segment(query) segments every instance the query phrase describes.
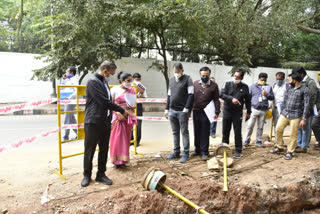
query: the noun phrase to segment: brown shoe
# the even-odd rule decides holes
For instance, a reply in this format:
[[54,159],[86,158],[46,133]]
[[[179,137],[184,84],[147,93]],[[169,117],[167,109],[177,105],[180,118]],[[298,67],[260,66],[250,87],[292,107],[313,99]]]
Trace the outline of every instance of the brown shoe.
[[307,153],[307,149],[306,149],[299,147],[296,149],[295,148],[295,152],[298,153]]
[[313,145],[313,149],[318,150],[320,150],[320,144],[318,143],[317,143]]

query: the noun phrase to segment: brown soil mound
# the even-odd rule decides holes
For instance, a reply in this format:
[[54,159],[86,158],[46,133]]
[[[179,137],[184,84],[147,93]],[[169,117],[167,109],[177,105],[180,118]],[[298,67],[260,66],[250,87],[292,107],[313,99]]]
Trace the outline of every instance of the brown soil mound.
[[93,181],[86,189],[79,186],[82,177],[80,173],[68,174],[68,180],[64,181],[59,178],[55,179],[49,190],[49,194],[52,198],[45,207],[40,205],[40,199],[45,188],[44,184],[37,190],[25,190],[22,196],[17,195],[13,197],[7,192],[6,208],[2,211],[12,213],[95,213],[121,214],[126,213],[153,214],[157,213],[180,214],[197,213],[194,209],[167,191],[145,191],[141,185],[142,177],[149,167],[153,166],[161,169],[168,176],[165,184],[210,213],[318,213],[320,209],[320,186],[319,151],[311,150],[306,154],[300,154],[290,161],[285,161],[282,156],[270,155],[266,149],[252,147],[245,150],[243,159],[235,160],[232,168],[228,169],[229,192],[223,192],[223,171],[208,171],[206,162],[201,161],[199,157],[193,158],[185,164],[181,164],[177,161],[169,161],[164,158],[156,158],[152,155],[132,158],[130,165],[125,169],[108,168],[107,174],[115,183],[110,187]]

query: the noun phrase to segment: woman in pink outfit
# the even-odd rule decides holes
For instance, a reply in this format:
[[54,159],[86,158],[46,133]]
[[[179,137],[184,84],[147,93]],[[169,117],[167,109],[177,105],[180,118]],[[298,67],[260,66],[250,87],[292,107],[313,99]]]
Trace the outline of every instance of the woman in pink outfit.
[[133,126],[137,123],[137,119],[134,114],[135,105],[132,104],[132,98],[130,102],[128,97],[135,97],[135,90],[131,85],[133,80],[132,75],[128,73],[120,72],[118,76],[119,81],[121,84],[112,88],[111,89],[111,95],[114,102],[129,112],[130,112],[130,116],[126,118],[117,112],[113,112],[112,129],[110,139],[110,158],[112,163],[117,167],[125,166],[125,164],[129,162],[129,149],[130,145],[131,133]]

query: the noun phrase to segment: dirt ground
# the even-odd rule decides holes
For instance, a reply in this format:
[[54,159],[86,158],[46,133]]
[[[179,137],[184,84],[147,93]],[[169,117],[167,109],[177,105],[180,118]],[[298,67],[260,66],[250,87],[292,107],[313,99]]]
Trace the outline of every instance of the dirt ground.
[[[156,153],[148,154],[143,157],[132,155],[130,163],[126,169],[117,169],[108,165],[107,174],[113,181],[113,185],[107,186],[93,180],[87,188],[80,187],[82,176],[78,170],[74,170],[67,163],[64,169],[67,180],[62,179],[52,173],[52,166],[57,163],[49,163],[47,173],[51,183],[45,183],[41,177],[20,177],[16,180],[25,179],[25,185],[14,185],[15,180],[0,179],[0,212],[5,213],[111,213],[119,214],[126,213],[174,213],[178,214],[197,213],[197,211],[166,191],[147,191],[142,187],[141,182],[144,173],[152,166],[160,168],[167,176],[165,184],[210,213],[320,213],[320,151],[310,148],[306,154],[296,154],[293,160],[289,161],[284,160],[282,155],[272,155],[268,153],[271,147],[259,148],[253,145],[243,151],[244,156],[240,159],[234,161],[233,166],[228,169],[228,176],[229,192],[223,192],[223,170],[213,171],[208,170],[206,162],[196,157],[183,164],[176,161],[170,161],[166,158],[169,152],[161,152],[161,157],[155,157]],[[41,206],[40,202],[47,185],[49,185],[47,198],[48,202]],[[211,155],[216,149],[216,145],[210,145]],[[35,181],[38,185],[28,185]],[[82,162],[80,156],[76,161]]]

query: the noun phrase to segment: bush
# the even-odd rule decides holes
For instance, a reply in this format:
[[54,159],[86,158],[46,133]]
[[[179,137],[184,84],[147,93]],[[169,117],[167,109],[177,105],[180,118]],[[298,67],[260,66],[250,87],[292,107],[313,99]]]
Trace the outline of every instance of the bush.
[[316,62],[297,62],[291,61],[289,62],[285,62],[281,63],[281,67],[287,69],[292,69],[298,66],[302,66],[307,70],[320,70],[320,63]]

